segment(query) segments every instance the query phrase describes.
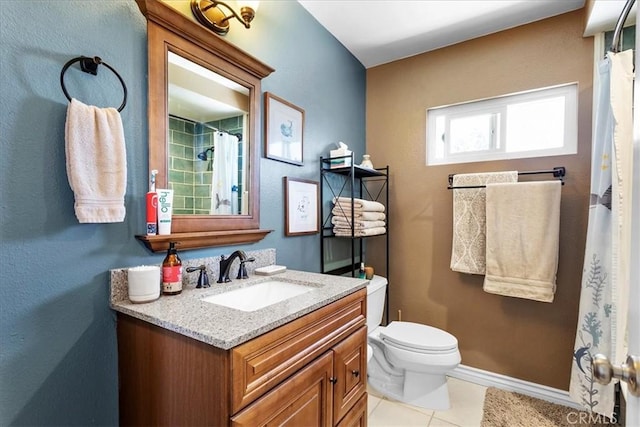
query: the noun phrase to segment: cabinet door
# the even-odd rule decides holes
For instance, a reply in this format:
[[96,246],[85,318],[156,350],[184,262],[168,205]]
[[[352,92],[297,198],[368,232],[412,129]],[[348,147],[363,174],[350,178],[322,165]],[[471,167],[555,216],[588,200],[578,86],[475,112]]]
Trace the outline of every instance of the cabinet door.
[[231,419],[231,426],[244,427],[270,426],[311,427],[326,427],[332,425],[333,389],[330,380],[332,379],[333,361],[332,352],[327,352],[316,360],[246,408]]
[[366,381],[367,377],[366,368],[367,347],[366,346],[366,327],[362,327],[349,337],[338,344],[333,348],[334,356],[334,376],[336,380],[334,386],[334,425],[338,423],[366,392]]
[[367,427],[367,417],[368,413],[367,406],[367,393],[365,393],[345,416],[336,427]]

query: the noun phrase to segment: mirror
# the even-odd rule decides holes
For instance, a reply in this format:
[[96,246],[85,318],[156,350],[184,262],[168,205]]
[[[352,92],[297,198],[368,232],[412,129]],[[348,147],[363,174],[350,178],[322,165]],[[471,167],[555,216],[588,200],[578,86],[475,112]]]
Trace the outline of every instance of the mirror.
[[258,123],[260,112],[261,80],[274,70],[216,35],[163,2],[158,0],[137,0],[138,6],[147,19],[148,57],[149,170],[158,169],[157,188],[172,188],[174,192],[174,210],[171,236],[137,236],[153,250],[164,250],[170,241],[177,241],[182,249],[254,242],[262,239],[270,230],[259,230],[259,191],[258,172],[260,143],[257,139]]
[[249,89],[236,83],[169,50],[168,57],[168,147],[168,176],[169,188],[173,189],[173,213],[177,215],[247,215],[250,201],[250,189],[248,185],[247,172],[250,168],[246,146],[250,143],[244,131],[249,117]]

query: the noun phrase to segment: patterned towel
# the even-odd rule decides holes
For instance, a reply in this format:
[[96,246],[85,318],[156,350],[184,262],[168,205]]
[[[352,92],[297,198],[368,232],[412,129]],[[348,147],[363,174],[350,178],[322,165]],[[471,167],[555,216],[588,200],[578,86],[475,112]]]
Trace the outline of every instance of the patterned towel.
[[[485,227],[486,223],[485,204],[486,193],[484,188],[475,189],[453,189],[453,232],[452,253],[450,267],[453,271],[471,274],[485,274]],[[453,186],[463,186],[484,185],[488,183],[517,182],[518,176],[516,171],[499,172],[470,174],[456,174],[453,178]]]

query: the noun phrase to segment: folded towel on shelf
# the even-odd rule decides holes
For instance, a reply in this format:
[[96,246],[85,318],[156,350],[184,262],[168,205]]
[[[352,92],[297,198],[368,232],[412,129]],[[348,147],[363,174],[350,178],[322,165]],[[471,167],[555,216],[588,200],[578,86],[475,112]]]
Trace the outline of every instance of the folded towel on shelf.
[[[485,274],[485,188],[471,188],[469,189],[453,189],[453,231],[452,252],[450,266],[451,270],[471,274]],[[507,171],[505,172],[477,173],[473,174],[457,174],[453,176],[453,186],[464,186],[485,185],[489,183],[504,182],[517,182],[518,178],[517,171]]]
[[[370,221],[382,221],[386,220],[386,214],[383,212],[365,211],[360,208],[354,208],[354,218],[361,220]],[[335,216],[341,216],[350,219],[351,217],[351,207],[344,209],[340,203],[332,209],[331,213]]]
[[486,272],[483,289],[487,292],[506,296],[530,299],[545,302],[553,302],[556,285],[556,276],[558,263],[561,187],[561,181],[541,181],[498,184],[488,184],[486,190]]
[[[380,227],[385,227],[386,225],[385,221],[365,221],[356,219],[353,223],[354,228],[359,229],[371,228]],[[338,228],[351,228],[352,223],[350,218],[346,218],[343,216],[333,216],[331,219],[332,224]]]
[[[353,231],[353,235],[356,237],[363,237],[377,235],[386,234],[386,227],[374,227],[376,228],[358,229]],[[352,237],[352,232],[351,228],[338,228],[334,227],[333,231],[336,236],[343,237]]]
[[360,209],[364,211],[381,212],[385,212],[385,207],[382,203],[375,201],[366,200],[357,198],[343,197],[333,198],[333,204],[340,207],[346,212],[351,212],[352,200],[353,202],[354,209]]
[[119,112],[114,108],[101,108],[86,105],[73,98],[68,106],[65,127],[65,140],[66,166],[69,184],[74,193],[75,201],[74,207],[76,216],[80,223],[104,223],[123,222],[125,217],[124,197],[126,189],[127,171],[126,152],[123,127]]

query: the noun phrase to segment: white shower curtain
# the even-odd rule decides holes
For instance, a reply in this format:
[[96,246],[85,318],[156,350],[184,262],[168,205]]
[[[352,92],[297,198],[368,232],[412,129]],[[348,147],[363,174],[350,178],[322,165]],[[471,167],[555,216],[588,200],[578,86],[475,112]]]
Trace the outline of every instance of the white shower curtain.
[[221,215],[238,214],[238,137],[224,132],[215,132],[214,137],[214,155],[211,194],[211,205],[210,214],[215,215]]
[[591,373],[591,362],[594,355],[601,353],[608,357],[611,363],[620,364],[626,358],[626,321],[628,308],[631,204],[632,136],[632,50],[619,53],[608,53],[606,58],[599,64],[599,78],[596,82],[597,93],[592,155],[591,193],[578,322],[571,373],[570,396],[588,410],[607,416],[612,416],[615,400],[613,382],[605,386],[598,384]]

